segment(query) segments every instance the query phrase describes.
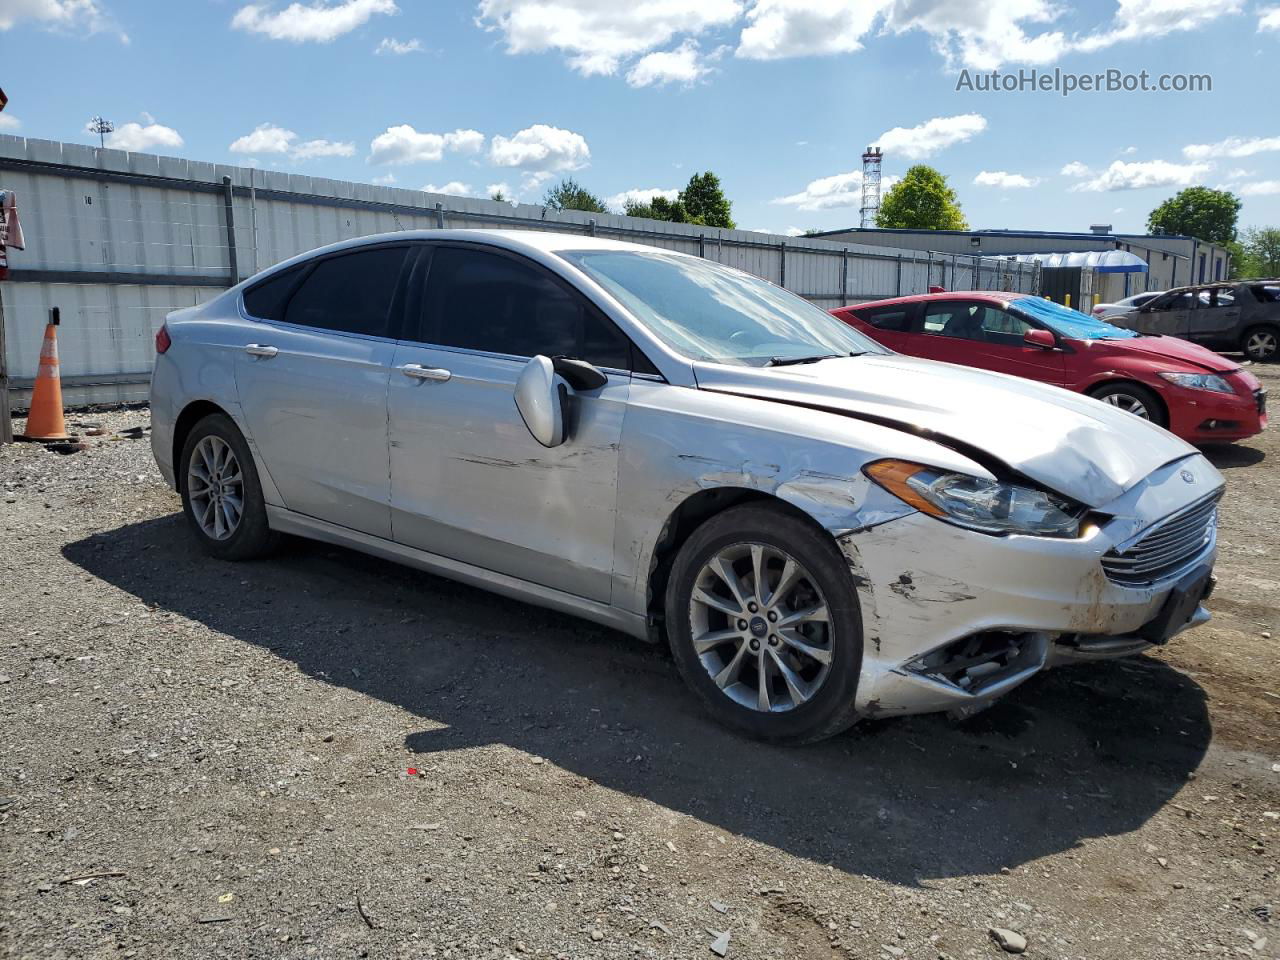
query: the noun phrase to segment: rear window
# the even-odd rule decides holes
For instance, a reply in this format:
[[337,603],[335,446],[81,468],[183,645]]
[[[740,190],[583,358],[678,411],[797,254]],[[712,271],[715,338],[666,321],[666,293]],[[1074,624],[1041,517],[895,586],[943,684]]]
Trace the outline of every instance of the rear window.
[[283,312],[286,300],[306,266],[299,266],[278,273],[245,291],[243,298],[246,312],[251,316],[263,319],[278,321],[283,319]]
[[881,308],[861,309],[854,311],[857,316],[865,322],[878,329],[899,332],[904,332],[908,330],[910,322],[910,308],[906,306],[894,306]]
[[1258,301],[1264,303],[1271,303],[1280,302],[1280,285],[1269,284],[1256,286],[1252,288],[1255,296]]
[[390,335],[390,309],[397,287],[407,247],[392,247],[360,251],[321,260],[288,302],[284,316],[286,322],[340,332],[383,337]]

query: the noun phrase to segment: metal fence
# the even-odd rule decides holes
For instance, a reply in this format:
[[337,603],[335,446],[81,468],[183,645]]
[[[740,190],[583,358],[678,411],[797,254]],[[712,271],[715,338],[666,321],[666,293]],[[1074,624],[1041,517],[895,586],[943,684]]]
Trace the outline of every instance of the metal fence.
[[954,289],[1038,290],[1038,266],[1000,258],[935,253],[714,228],[453,196],[0,135],[0,187],[16,191],[28,249],[10,254],[10,280],[0,286],[12,402],[19,409],[26,403],[49,307],[61,307],[60,349],[64,391],[69,404],[129,402],[145,399],[153,357],[153,335],[169,311],[202,302],[218,291],[290,256],[339,240],[402,229],[489,228],[554,230],[614,238],[700,255],[774,281],[825,308],[926,291],[932,284]]

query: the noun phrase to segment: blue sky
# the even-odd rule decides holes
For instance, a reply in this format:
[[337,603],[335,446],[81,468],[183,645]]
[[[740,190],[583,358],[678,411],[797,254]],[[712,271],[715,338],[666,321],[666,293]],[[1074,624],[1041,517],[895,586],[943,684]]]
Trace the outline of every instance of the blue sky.
[[[1280,5],[1242,0],[1103,0],[1071,5],[1043,0],[839,0],[295,0],[150,0],[0,0],[0,41],[9,106],[0,117],[0,133],[91,143],[85,120],[98,113],[115,121],[114,146],[204,160],[479,195],[502,183],[508,196],[535,202],[552,181],[568,173],[603,198],[638,190],[675,191],[697,170],[719,173],[740,226],[749,229],[833,229],[858,223],[860,154],[870,142],[882,145],[886,180],[918,160],[947,174],[972,227],[1083,230],[1096,221],[1140,232],[1150,209],[1185,185],[1228,187],[1244,199],[1240,225],[1280,225],[1280,120],[1271,102],[1280,50]],[[1212,92],[957,92],[959,76],[1034,69],[1080,73],[1209,74]]]

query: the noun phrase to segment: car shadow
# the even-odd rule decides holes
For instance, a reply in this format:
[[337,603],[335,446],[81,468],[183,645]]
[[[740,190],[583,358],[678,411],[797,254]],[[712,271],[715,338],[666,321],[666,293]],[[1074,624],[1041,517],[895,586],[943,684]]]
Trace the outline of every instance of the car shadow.
[[1265,451],[1252,446],[1247,446],[1240,443],[1224,444],[1206,445],[1200,448],[1202,452],[1217,469],[1231,469],[1256,465],[1265,459]]
[[781,748],[741,739],[710,720],[683,687],[667,652],[606,629],[339,548],[293,540],[271,559],[247,564],[224,564],[201,555],[177,514],[101,532],[65,546],[63,555],[88,573],[154,605],[266,650],[315,678],[401,707],[424,721],[404,742],[412,751],[427,754],[498,743],[541,757],[609,789],[627,793],[818,863],[903,884],[1010,869],[1094,838],[1134,831],[1170,800],[1197,767],[1211,740],[1205,695],[1192,680],[1151,657],[1046,672],[964,725],[934,716],[867,722],[832,740],[804,748]]

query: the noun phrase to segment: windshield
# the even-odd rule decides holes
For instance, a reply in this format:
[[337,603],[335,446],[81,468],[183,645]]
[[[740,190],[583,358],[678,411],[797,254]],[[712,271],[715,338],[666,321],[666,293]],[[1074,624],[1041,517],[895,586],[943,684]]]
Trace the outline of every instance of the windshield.
[[1075,310],[1050,301],[1035,297],[1024,297],[1009,302],[1010,309],[1041,323],[1063,337],[1074,339],[1125,339],[1140,336],[1136,332],[1120,328]]
[[625,305],[651,332],[675,350],[692,358],[734,364],[761,366],[800,359],[890,352],[818,307],[784,289],[750,275],[706,260],[656,251],[586,250],[560,253]]

